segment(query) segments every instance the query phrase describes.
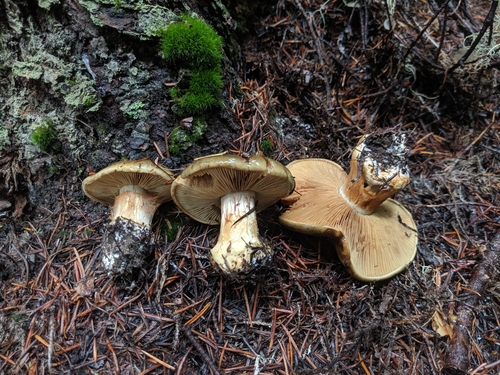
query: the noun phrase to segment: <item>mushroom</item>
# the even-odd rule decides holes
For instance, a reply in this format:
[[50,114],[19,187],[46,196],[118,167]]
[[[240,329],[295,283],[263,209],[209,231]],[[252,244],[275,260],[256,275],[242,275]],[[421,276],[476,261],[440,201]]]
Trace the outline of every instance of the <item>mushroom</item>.
[[84,179],[82,186],[84,193],[91,199],[112,207],[109,223],[101,245],[102,257],[102,266],[110,274],[121,274],[128,273],[142,266],[144,257],[150,252],[152,243],[150,237],[150,230],[154,214],[158,207],[163,203],[171,200],[170,185],[173,179],[172,173],[164,167],[155,164],[149,160],[126,160],[115,163]]
[[261,156],[252,156],[248,158],[227,154],[218,154],[197,159],[184,170],[175,180],[172,185],[172,197],[177,206],[190,217],[202,223],[213,225],[220,224],[220,231],[216,245],[211,250],[210,260],[223,274],[231,276],[250,271],[270,258],[272,251],[259,236],[258,226],[256,213],[264,209],[292,192],[294,188],[294,181],[289,171],[280,163]]
[[284,226],[300,233],[323,236],[332,239],[340,259],[352,275],[359,280],[372,281],[390,278],[405,269],[415,257],[417,241],[417,230],[411,215],[401,204],[390,198],[409,183],[409,175],[406,160],[405,134],[391,136],[387,134],[378,139],[372,135],[365,136],[357,145],[351,155],[350,171],[348,175],[338,164],[326,159],[304,159],[294,161],[287,166],[296,180],[296,192],[281,201],[290,206],[279,219]]

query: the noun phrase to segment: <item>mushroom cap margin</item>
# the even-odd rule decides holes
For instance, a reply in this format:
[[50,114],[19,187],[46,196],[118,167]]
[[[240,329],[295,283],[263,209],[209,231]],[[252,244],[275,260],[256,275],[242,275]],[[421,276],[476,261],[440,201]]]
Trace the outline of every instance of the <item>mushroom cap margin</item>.
[[256,155],[246,158],[236,155],[223,154],[225,155],[211,155],[196,160],[187,167],[172,183],[172,197],[177,206],[188,215],[199,222],[214,225],[220,223],[220,198],[229,193],[240,191],[254,191],[256,198],[255,210],[258,212],[273,204],[293,191],[295,184],[293,177],[287,168],[282,164],[266,157]]
[[116,197],[120,194],[120,190],[123,186],[130,185],[137,185],[141,187],[151,196],[161,203],[171,200],[170,181],[173,181],[173,174],[166,168],[160,165],[157,165],[148,159],[142,160],[124,160],[110,165],[101,170],[93,175],[86,177],[82,183],[82,188],[85,194],[91,199],[107,205],[113,205]]

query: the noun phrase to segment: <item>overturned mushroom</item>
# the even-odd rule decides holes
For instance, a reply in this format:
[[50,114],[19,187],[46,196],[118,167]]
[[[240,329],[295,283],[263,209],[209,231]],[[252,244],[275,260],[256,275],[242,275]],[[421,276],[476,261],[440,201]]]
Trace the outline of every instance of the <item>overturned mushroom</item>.
[[253,156],[247,159],[239,156],[227,154],[223,155],[212,155],[198,159],[188,166],[172,184],[172,197],[179,208],[192,218],[200,222],[213,225],[220,224],[220,231],[217,243],[211,251],[211,261],[222,273],[232,276],[242,272],[246,272],[269,259],[272,251],[261,239],[259,235],[256,213],[269,206],[292,192],[294,187],[294,181],[288,170],[280,163],[261,156]]
[[409,181],[404,135],[393,135],[385,134],[379,138],[373,135],[365,136],[355,148],[351,157],[350,173],[346,174],[338,164],[326,159],[308,159],[296,160],[287,166],[295,178],[297,192],[282,200],[286,204],[291,205],[280,218],[280,222],[286,227],[305,234],[325,236],[333,240],[340,259],[355,278],[365,281],[373,281],[389,278],[405,269],[413,259],[416,253],[417,235],[416,227],[411,215],[401,204],[389,198],[407,185]]
[[171,200],[170,185],[173,179],[171,172],[162,166],[156,165],[149,160],[127,160],[110,165],[97,173],[88,177],[83,181],[82,186],[84,193],[91,199],[112,207],[110,218],[110,222],[101,245],[102,259],[102,267],[110,274],[123,274],[128,273],[141,267],[145,256],[151,251],[151,242],[150,229],[155,212],[162,203]]

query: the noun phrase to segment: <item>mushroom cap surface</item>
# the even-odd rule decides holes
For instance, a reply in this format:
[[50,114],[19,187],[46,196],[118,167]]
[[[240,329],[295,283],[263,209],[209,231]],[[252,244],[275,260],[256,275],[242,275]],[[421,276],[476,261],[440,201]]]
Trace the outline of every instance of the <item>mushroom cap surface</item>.
[[301,233],[328,237],[333,240],[340,259],[355,278],[365,281],[374,281],[389,278],[404,270],[414,258],[416,253],[417,237],[416,227],[411,215],[402,205],[391,199],[387,199],[369,215],[360,214],[339,195],[339,189],[347,178],[347,174],[338,164],[326,159],[304,159],[294,161],[287,166],[295,178],[297,192],[282,200],[286,204],[292,204],[286,212],[280,216],[279,220],[285,227]]
[[130,185],[139,186],[159,203],[162,203],[171,200],[170,186],[169,181],[173,181],[173,176],[171,172],[163,166],[154,164],[151,160],[146,159],[142,160],[126,160],[115,163],[84,179],[82,186],[84,193],[91,199],[107,205],[113,205],[116,197],[120,194],[120,189],[125,186]]
[[237,155],[223,154],[218,154],[199,158],[189,165],[174,181],[172,185],[172,197],[177,206],[188,215],[199,222],[214,225],[220,223],[221,213],[220,198],[227,194],[242,191],[255,191],[255,211],[258,212],[273,204],[293,191],[295,184],[293,177],[286,167],[280,163],[266,157],[254,155],[248,158],[244,158]]

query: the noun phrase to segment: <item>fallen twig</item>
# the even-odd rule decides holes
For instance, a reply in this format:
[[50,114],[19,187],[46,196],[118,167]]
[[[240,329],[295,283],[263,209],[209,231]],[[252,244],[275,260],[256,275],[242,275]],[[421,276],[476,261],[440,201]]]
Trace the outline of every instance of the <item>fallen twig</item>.
[[475,318],[475,309],[479,304],[489,284],[494,267],[500,263],[500,234],[497,234],[490,243],[484,252],[482,260],[477,264],[473,270],[471,278],[468,287],[471,292],[462,301],[457,314],[457,320],[453,330],[453,334],[448,347],[445,364],[445,368],[449,373],[458,374],[466,374],[470,366],[469,360],[471,348],[470,341],[472,325]]

